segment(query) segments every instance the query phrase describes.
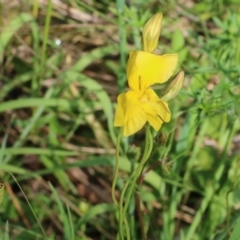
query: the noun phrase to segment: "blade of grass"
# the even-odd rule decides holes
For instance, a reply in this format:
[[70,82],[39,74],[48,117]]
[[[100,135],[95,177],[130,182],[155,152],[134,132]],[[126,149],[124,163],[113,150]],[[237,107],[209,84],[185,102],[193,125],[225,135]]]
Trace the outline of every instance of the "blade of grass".
[[9,231],[9,225],[7,220],[5,226],[4,240],[10,240]]
[[73,223],[74,225],[73,221],[70,209],[68,205],[67,206],[67,210],[69,222],[69,224],[71,231],[71,239],[75,240],[73,239],[75,239],[74,235],[75,236],[74,232],[74,228]]
[[70,240],[74,240],[75,239],[71,237],[71,225],[68,220],[68,217],[64,209],[64,207],[59,195],[56,190],[49,181],[49,186],[53,194],[55,200],[57,204],[59,212],[60,212],[60,218],[63,224],[64,232],[64,239]]
[[[87,107],[88,103],[92,104],[89,102],[84,102],[82,99],[78,100],[73,100],[57,98],[21,98],[23,99],[13,100],[1,103],[0,108],[0,113],[9,110],[31,107],[40,107],[44,108],[49,107],[56,107],[62,110],[65,110],[70,111],[74,109],[81,111],[84,109],[84,113],[86,110],[86,114],[89,111]],[[96,108],[98,108],[101,106],[98,104],[96,104]],[[110,113],[108,108],[107,112],[108,111]],[[106,103],[108,106],[107,102]]]
[[104,89],[95,80],[77,72],[73,71],[68,71],[64,73],[62,77],[65,81],[65,83],[68,83],[72,81],[78,81],[87,89],[91,92],[93,92],[97,96],[101,103],[101,106],[104,112],[107,119],[108,127],[110,135],[114,143],[116,142],[116,137],[113,126],[113,110],[112,103],[109,96],[108,95]]
[[25,193],[18,182],[14,175],[10,172],[6,172],[11,175],[11,176],[14,180],[17,185],[21,191],[24,197],[27,202],[28,205],[32,212],[32,213],[38,224],[38,225],[46,239],[48,239],[46,234],[39,220],[34,211],[32,206],[29,201]]
[[[15,141],[14,146],[14,147],[18,147],[21,146],[22,142],[25,138],[30,132],[32,128],[38,119],[42,114],[45,108],[46,107],[39,107],[36,111],[32,118],[30,119],[29,124],[22,132],[19,138]],[[47,92],[46,93],[44,98],[50,98],[53,92],[53,88],[49,88]],[[5,158],[3,162],[7,163],[8,162],[11,160],[11,156],[10,155],[6,157]]]
[[126,66],[126,56],[127,48],[126,50],[127,45],[126,26],[126,25],[123,12],[124,12],[125,4],[125,0],[117,0],[116,3],[117,4],[118,16],[119,35],[120,41],[119,45],[120,55],[120,67],[118,77],[118,82],[119,92],[123,92],[125,88],[126,80],[125,72]]
[[[47,11],[45,21],[44,31],[43,38],[43,42],[41,52],[40,64],[39,73],[39,77],[41,78],[43,73],[44,73],[46,65],[46,61],[47,45],[49,32],[51,19],[52,7],[52,0],[48,0],[47,9]],[[38,86],[36,84],[36,87],[34,82],[33,85],[36,88],[33,90],[37,90]]]
[[[12,37],[13,37],[15,32],[25,24],[29,22],[34,21],[34,19],[31,14],[27,13],[20,13],[20,14],[9,22],[2,30],[0,34],[0,57],[2,57],[2,55]],[[0,59],[1,62],[3,60],[1,59]]]

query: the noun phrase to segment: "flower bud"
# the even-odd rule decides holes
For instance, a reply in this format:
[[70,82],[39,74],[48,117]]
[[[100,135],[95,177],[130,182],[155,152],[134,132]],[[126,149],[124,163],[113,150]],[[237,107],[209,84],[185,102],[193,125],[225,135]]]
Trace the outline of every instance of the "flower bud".
[[160,134],[159,132],[155,138],[154,137],[154,142],[159,146],[161,146],[165,144],[167,142],[168,138],[167,134],[162,132],[160,132]]
[[184,72],[182,71],[180,71],[172,81],[164,87],[163,92],[162,90],[162,95],[161,99],[165,101],[167,101],[175,97],[177,97],[176,96],[180,90],[182,86],[184,78]]
[[161,29],[162,17],[162,13],[157,13],[151,18],[149,20],[146,24],[143,30],[143,51],[149,52],[153,52],[156,48],[157,47]]

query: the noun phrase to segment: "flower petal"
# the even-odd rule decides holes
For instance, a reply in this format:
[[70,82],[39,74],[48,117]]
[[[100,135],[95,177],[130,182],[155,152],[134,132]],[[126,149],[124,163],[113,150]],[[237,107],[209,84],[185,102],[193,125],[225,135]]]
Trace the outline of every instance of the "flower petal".
[[152,127],[153,127],[155,131],[159,131],[162,125],[163,121],[159,118],[154,117],[151,115],[147,114],[147,120]]
[[169,122],[171,118],[171,114],[167,106],[161,101],[157,102],[147,102],[143,104],[142,103],[142,107],[146,113],[156,118],[160,118],[161,120],[165,122]]
[[127,137],[128,136],[133,134],[140,130],[144,125],[146,122],[146,114],[143,109],[139,103],[139,93],[131,90],[126,93],[121,94],[119,95],[117,100],[118,104],[116,110],[116,112],[114,122],[114,126],[120,127],[123,126],[124,130],[123,135]]
[[124,128],[124,136],[128,136],[133,134],[138,131],[143,127],[146,122],[146,114],[141,106],[141,104],[139,104],[139,97],[140,97],[139,93],[135,91],[129,90],[126,94],[126,108],[127,106],[126,114],[126,122]]
[[114,122],[114,126],[118,127],[123,126],[124,126],[125,122],[126,122],[125,118],[126,112],[126,95],[127,94],[123,93],[119,95],[117,99],[117,104],[118,102],[116,109],[115,117]]
[[166,102],[159,98],[155,91],[153,89],[149,88],[145,91],[146,96],[147,94],[148,101],[147,101],[143,103],[143,107],[147,114],[149,114],[153,116],[158,116],[165,122],[166,122],[170,121],[171,115],[167,102]]
[[140,51],[131,51],[129,57],[127,65],[127,73],[128,83],[130,88],[136,91],[144,92],[148,87],[156,83],[164,83],[170,78],[174,71],[177,65],[178,58],[178,54],[166,54],[161,56],[153,54],[148,52]]
[[162,101],[159,101],[157,102],[158,106],[158,117],[162,118],[160,119],[163,120],[165,122],[169,122],[171,118],[171,113],[168,107],[168,106],[167,102],[165,102],[161,100]]
[[123,135],[127,137],[128,136],[133,134],[140,130],[145,124],[147,119],[146,118],[146,114],[142,108],[138,105],[137,105],[131,117],[129,117],[127,122],[126,123],[124,127],[124,131]]
[[156,101],[160,101],[161,100],[156,93],[152,88],[148,88],[145,92],[147,95],[150,102]]

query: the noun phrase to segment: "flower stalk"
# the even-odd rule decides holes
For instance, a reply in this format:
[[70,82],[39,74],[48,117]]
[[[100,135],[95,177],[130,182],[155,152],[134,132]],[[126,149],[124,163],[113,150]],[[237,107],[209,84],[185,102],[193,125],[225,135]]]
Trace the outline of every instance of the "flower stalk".
[[[132,197],[136,192],[136,188],[141,185],[142,174],[152,152],[153,144],[153,137],[151,131],[151,126],[155,131],[159,131],[163,123],[171,121],[171,113],[167,101],[175,97],[179,92],[182,86],[184,74],[181,70],[176,76],[163,90],[162,97],[159,97],[152,87],[153,85],[165,83],[173,74],[177,66],[178,60],[178,54],[170,54],[158,55],[153,53],[157,47],[161,29],[162,17],[162,13],[157,13],[147,22],[143,30],[142,41],[142,50],[136,50],[130,51],[126,72],[129,89],[125,92],[120,94],[117,99],[117,106],[114,121],[114,126],[122,128],[118,137],[116,155],[116,161],[112,186],[112,199],[118,210],[118,220],[119,226],[117,240],[131,239],[127,213],[131,202]],[[121,139],[122,135],[127,137],[136,133],[145,126],[146,131],[145,134],[145,145],[142,158],[136,167],[127,179],[121,191],[119,202],[115,196],[115,191],[119,168],[119,155]],[[142,239],[146,240],[147,238],[140,206],[140,195],[138,192],[136,195],[137,206],[142,232]]]

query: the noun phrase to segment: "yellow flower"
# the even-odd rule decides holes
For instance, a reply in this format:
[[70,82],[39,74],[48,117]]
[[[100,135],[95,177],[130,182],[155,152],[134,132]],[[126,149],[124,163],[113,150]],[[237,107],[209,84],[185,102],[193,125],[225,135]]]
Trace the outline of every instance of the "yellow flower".
[[[133,134],[140,130],[145,124],[147,121],[157,132],[161,127],[163,122],[167,122],[170,121],[171,115],[167,102],[161,100],[150,86],[156,83],[164,83],[171,77],[176,67],[178,59],[178,55],[174,54],[156,55],[151,53],[158,44],[151,42],[151,38],[146,37],[144,51],[137,51],[135,50],[130,52],[127,67],[127,77],[130,90],[119,95],[117,100],[118,104],[116,110],[114,126],[120,127],[124,127],[124,136],[128,136]],[[154,31],[158,31],[156,22],[161,23],[161,19],[156,19],[156,15],[152,16],[156,21],[150,19],[145,34],[152,35],[155,43],[155,38],[160,35],[160,31],[154,35]]]
[[150,86],[155,83],[162,83],[168,80],[168,78],[172,75],[177,63],[177,55],[173,54],[168,54],[161,56],[154,55],[149,53],[139,51],[136,55],[135,61],[131,61],[133,52],[130,53],[130,57],[128,62],[127,73],[130,90],[125,93],[120,94],[118,97],[118,104],[115,117],[114,126],[120,127],[124,127],[124,136],[128,136],[140,130],[145,124],[147,121],[157,132],[161,127],[163,122],[169,122],[171,115],[167,102],[161,100]]
[[159,130],[163,122],[169,122],[171,115],[166,102],[162,101],[158,97],[154,91],[150,88],[145,91],[143,95],[142,95],[137,92],[130,90],[126,93],[120,94],[118,97],[118,105],[116,111],[115,119],[114,124],[115,126],[124,127],[124,136],[128,136],[133,134],[141,129],[145,124],[148,121],[153,128],[157,131]]

